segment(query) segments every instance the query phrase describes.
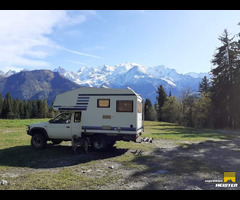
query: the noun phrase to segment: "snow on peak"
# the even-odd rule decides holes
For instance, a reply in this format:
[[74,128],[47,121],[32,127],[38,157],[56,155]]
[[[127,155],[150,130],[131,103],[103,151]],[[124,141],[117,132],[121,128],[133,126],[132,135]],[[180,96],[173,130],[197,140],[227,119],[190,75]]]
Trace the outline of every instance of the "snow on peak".
[[13,70],[9,70],[9,71],[4,74],[7,76],[7,77],[17,73],[17,72]]
[[62,75],[65,75],[71,73],[65,69],[61,67],[59,67],[55,69],[54,68],[53,72],[57,72]]
[[136,67],[143,69],[144,69],[147,67],[136,63],[124,62],[126,63],[123,63],[115,66],[118,67],[124,67],[127,69],[125,70],[130,70],[131,68]]
[[174,84],[172,80],[165,78],[160,78],[163,80],[167,82],[168,84],[173,86],[176,87],[176,86],[175,82]]
[[107,65],[102,65],[104,66],[99,66],[97,69],[97,71],[106,73],[110,73],[114,71],[114,67]]
[[5,76],[5,73],[4,72],[0,70],[0,76]]

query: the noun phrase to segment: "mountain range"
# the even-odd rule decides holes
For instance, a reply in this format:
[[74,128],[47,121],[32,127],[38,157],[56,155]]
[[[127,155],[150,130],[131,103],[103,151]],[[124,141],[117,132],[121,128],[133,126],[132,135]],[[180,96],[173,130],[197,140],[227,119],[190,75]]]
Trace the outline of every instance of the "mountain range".
[[6,73],[0,71],[0,91],[3,96],[9,91],[14,98],[25,99],[47,98],[49,104],[53,103],[56,94],[60,93],[83,86],[88,87],[99,87],[104,86],[112,88],[126,88],[127,86],[131,88],[137,93],[141,94],[144,99],[149,98],[153,104],[156,100],[156,93],[157,87],[161,84],[165,88],[167,95],[171,90],[171,94],[179,97],[182,91],[187,88],[191,89],[193,91],[198,91],[199,84],[204,76],[209,77],[208,73],[196,73],[192,72],[185,74],[178,73],[175,69],[168,68],[163,65],[149,67],[134,63],[125,63],[112,66],[105,65],[96,67],[82,67],[76,72],[69,71],[61,67],[59,67],[53,70],[31,70],[33,71],[24,70],[19,72],[9,71]]
[[46,98],[49,105],[51,105],[54,100],[56,95],[60,93],[75,89],[79,87],[79,85],[61,76],[59,73],[48,70],[35,70],[31,71],[22,71],[18,73],[14,73],[13,75],[7,77],[5,76],[0,76],[0,92],[4,98],[7,92],[9,92],[13,98],[23,99],[27,100],[34,99],[42,99]]
[[53,72],[57,72],[63,76],[76,83],[83,86],[92,87],[101,87],[102,85],[113,88],[121,88],[130,87],[138,93],[142,95],[145,99],[148,98],[154,103],[156,99],[156,91],[158,86],[162,84],[165,89],[168,95],[171,90],[171,94],[179,97],[181,93],[184,89],[189,88],[193,91],[197,92],[199,88],[199,84],[204,76],[210,77],[208,73],[196,73],[192,72],[185,74],[178,73],[175,69],[171,69],[161,65],[150,67],[134,63],[123,63],[123,64],[112,66],[105,65],[93,68],[94,67],[82,67],[75,73],[67,70],[61,67],[56,68]]

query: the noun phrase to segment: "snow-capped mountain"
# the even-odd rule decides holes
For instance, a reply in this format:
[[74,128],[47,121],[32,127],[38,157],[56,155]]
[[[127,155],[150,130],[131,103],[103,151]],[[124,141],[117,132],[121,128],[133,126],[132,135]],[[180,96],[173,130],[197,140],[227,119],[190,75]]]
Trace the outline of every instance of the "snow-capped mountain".
[[[77,72],[72,72],[61,67],[55,68],[52,73],[50,70],[23,70],[19,72],[11,70],[7,72],[0,71],[0,92],[3,96],[7,92],[12,92],[12,96],[20,99],[24,97],[24,99],[39,98],[44,96],[48,98],[48,102],[52,101],[55,97],[53,95],[49,95],[50,87],[54,91],[53,94],[57,94],[67,89],[67,86],[72,86],[69,88],[76,88],[81,86],[92,87],[98,87],[105,86],[113,88],[124,88],[129,87],[141,95],[144,99],[149,98],[154,104],[156,100],[156,93],[157,87],[161,84],[165,88],[167,95],[171,90],[171,94],[179,97],[181,93],[184,89],[189,88],[194,92],[198,91],[199,84],[205,75],[209,78],[208,73],[194,73],[192,72],[185,74],[178,73],[175,69],[170,69],[162,65],[155,66],[153,67],[145,66],[135,63],[124,63],[114,66],[105,65],[96,67],[81,66]],[[52,79],[45,75],[47,74],[51,77],[57,77],[57,79],[61,79],[62,85],[59,81],[56,87],[53,82],[46,83],[45,76],[47,80]],[[21,88],[25,88],[24,90],[20,91]],[[32,91],[33,96],[29,95]],[[41,87],[37,84],[43,84]],[[22,77],[25,77],[23,82]],[[37,77],[36,81],[34,77]],[[24,86],[20,85],[24,83]],[[31,87],[31,89],[27,89]]]
[[6,73],[0,70],[0,76],[4,77],[8,77],[12,75],[18,73],[16,71],[12,70],[7,71]]
[[5,73],[4,72],[0,70],[0,76],[5,77]]
[[59,68],[54,69],[53,72],[57,72],[68,79],[72,81],[76,82],[77,78],[76,74],[72,72],[68,71],[65,69],[61,67],[57,67]]
[[115,88],[123,88],[128,86],[135,90],[138,93],[142,95],[145,99],[148,98],[154,103],[156,99],[156,91],[157,87],[161,84],[163,85],[167,93],[167,95],[170,90],[172,95],[179,96],[182,91],[186,88],[190,88],[194,91],[198,91],[199,84],[202,79],[204,75],[207,75],[207,73],[194,73],[182,74],[178,73],[175,69],[170,69],[162,65],[151,67],[138,64],[134,63],[124,63],[119,65],[111,66],[106,65],[95,67],[97,68],[83,66],[76,72],[72,72],[60,67],[59,67],[53,71],[57,72],[68,79],[82,86],[97,87],[105,86]]

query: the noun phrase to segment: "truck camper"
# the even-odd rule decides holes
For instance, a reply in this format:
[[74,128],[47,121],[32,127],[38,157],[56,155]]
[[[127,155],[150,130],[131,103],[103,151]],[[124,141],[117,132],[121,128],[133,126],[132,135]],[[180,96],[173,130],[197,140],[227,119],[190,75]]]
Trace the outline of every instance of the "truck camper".
[[54,109],[60,111],[60,114],[47,122],[29,125],[27,130],[28,134],[32,136],[31,143],[32,147],[36,149],[41,149],[45,147],[48,140],[56,144],[57,144],[63,141],[70,141],[74,138],[88,138],[90,141],[90,145],[96,150],[102,150],[114,145],[116,141],[120,140],[127,141],[136,141],[137,137],[140,136],[143,131],[143,100],[139,94],[135,93],[132,89],[128,87],[125,89],[115,89],[103,87],[102,88],[82,87],[77,89],[60,94],[56,96],[53,106]]

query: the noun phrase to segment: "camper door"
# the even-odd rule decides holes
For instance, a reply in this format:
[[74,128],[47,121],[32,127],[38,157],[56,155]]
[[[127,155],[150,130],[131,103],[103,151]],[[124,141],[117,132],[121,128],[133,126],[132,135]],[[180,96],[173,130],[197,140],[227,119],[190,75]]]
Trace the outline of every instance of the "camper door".
[[47,126],[48,134],[49,138],[60,139],[65,139],[69,137],[70,137],[71,117],[72,114],[70,113],[62,113],[55,118],[49,121],[49,124]]

